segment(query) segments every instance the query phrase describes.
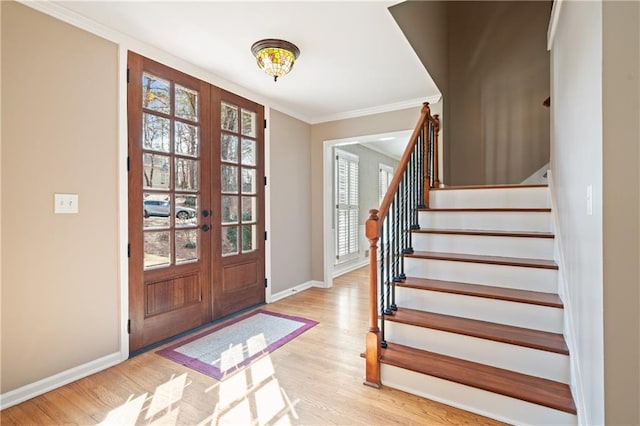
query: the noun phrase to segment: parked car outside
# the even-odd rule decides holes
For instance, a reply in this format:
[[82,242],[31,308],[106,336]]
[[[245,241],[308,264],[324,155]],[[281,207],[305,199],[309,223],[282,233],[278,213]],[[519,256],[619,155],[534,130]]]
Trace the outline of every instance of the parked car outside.
[[[164,217],[169,217],[170,215],[171,205],[169,201],[163,200],[144,200],[144,217],[146,218],[151,216]],[[188,207],[178,206],[176,210],[176,218],[184,220],[195,217],[197,213],[196,210]]]

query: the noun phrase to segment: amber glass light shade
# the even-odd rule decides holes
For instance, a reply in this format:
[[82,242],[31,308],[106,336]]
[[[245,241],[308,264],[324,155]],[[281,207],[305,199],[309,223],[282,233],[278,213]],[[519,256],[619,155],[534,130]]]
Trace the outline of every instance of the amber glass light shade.
[[280,77],[290,72],[296,59],[300,53],[299,49],[291,43],[283,40],[273,39],[265,39],[257,42],[252,45],[251,50],[257,61],[258,67],[269,75],[273,76],[275,82]]

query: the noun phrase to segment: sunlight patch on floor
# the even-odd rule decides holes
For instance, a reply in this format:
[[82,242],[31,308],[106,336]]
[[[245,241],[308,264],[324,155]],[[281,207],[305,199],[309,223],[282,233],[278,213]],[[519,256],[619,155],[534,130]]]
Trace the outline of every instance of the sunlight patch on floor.
[[131,425],[135,424],[148,394],[145,393],[133,399],[133,395],[131,395],[125,403],[109,412],[104,421],[99,424],[101,425],[111,425],[116,426],[127,425]]
[[[245,368],[232,373],[221,381],[203,391],[203,397],[211,401],[212,411],[210,415],[195,424],[202,426],[209,425],[291,425],[293,419],[299,418],[294,408],[300,400],[291,401],[277,379],[275,369],[270,354],[266,353]],[[102,425],[116,425],[120,426],[140,424],[165,425],[178,425],[184,423],[180,418],[180,405],[183,401],[185,390],[191,383],[186,372],[178,376],[173,375],[169,380],[156,387],[154,395],[143,394],[135,398],[132,394],[127,402],[109,412]],[[221,365],[222,369],[232,368],[243,360],[243,344],[232,345],[222,354]],[[246,347],[250,355],[263,353],[267,347],[266,339],[261,333],[247,339]]]

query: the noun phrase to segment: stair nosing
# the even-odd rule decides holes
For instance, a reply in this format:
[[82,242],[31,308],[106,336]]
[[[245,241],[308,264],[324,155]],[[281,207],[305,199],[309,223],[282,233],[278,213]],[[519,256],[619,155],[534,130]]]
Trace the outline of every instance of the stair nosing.
[[537,238],[550,239],[555,239],[555,234],[548,232],[513,231],[487,230],[463,229],[449,229],[427,228],[421,228],[419,229],[412,230],[413,233],[431,234],[454,235],[486,236],[497,237]]
[[[512,371],[436,353],[389,342],[387,348],[382,350],[380,362],[442,379],[535,404],[576,415],[577,413],[569,385],[551,380]],[[400,352],[411,353],[436,360],[440,363],[459,364],[455,369],[464,370],[464,374],[454,375],[439,368],[433,367],[433,363],[426,363],[427,368],[418,368],[416,363],[408,365],[386,354],[395,351]],[[559,389],[564,392],[563,400],[569,399],[570,403],[555,402],[516,393],[514,389],[522,390],[529,387],[531,392],[539,391],[542,387],[547,388],[547,393],[557,397]],[[499,376],[505,383],[501,386],[495,383],[490,385],[490,380],[481,380],[481,378],[472,379],[480,374],[492,378],[494,382]]]
[[423,212],[506,212],[539,213],[550,213],[552,208],[497,208],[493,207],[479,208],[470,208],[460,207],[458,208],[419,208],[418,211]]
[[514,184],[505,184],[501,185],[470,185],[452,186],[448,187],[444,186],[440,187],[430,188],[430,191],[464,190],[492,189],[512,189],[535,188],[548,188],[548,184],[528,184],[524,185]]
[[[400,287],[453,294],[519,303],[541,306],[560,309],[564,309],[563,303],[557,294],[493,286],[447,281],[416,277],[408,277],[404,280],[395,284]],[[548,298],[554,298],[558,300],[552,301]],[[541,296],[537,299],[532,296]]]
[[559,269],[555,261],[543,259],[521,258],[516,258],[500,256],[490,256],[454,253],[423,251],[414,251],[413,253],[403,255],[409,258],[417,258],[437,260],[487,264],[492,264],[505,266],[526,267],[542,269],[557,270]]
[[[385,320],[425,328],[498,342],[569,356],[569,351],[562,334],[544,331],[473,319],[431,312],[399,307],[393,315],[385,316]],[[526,333],[536,335],[540,338],[562,338],[562,348],[557,345],[544,344],[531,340],[527,340],[522,337],[508,337],[504,336],[509,332],[514,333]],[[397,316],[403,312],[415,315],[422,316],[422,318],[407,319]],[[473,326],[487,328],[483,331],[474,330]],[[455,325],[442,325],[443,321],[453,322]]]

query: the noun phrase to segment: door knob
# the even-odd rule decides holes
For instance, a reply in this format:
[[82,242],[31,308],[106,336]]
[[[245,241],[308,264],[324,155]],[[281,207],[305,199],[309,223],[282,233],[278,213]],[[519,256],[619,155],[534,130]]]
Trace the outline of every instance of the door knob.
[[211,229],[209,225],[207,224],[203,224],[201,227],[201,228],[203,232],[207,232]]

